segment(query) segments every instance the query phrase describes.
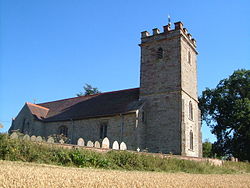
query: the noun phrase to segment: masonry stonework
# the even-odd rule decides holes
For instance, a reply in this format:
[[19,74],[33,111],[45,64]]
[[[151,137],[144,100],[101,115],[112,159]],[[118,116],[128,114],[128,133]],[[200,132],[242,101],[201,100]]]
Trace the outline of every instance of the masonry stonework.
[[[197,73],[196,56],[197,54],[195,40],[191,38],[191,34],[188,34],[186,29],[184,29],[181,22],[176,22],[174,30],[170,30],[170,25],[164,26],[164,30],[161,34],[159,29],[153,29],[153,35],[150,36],[149,31],[142,32],[141,46],[141,64],[140,99],[145,101],[147,118],[147,134],[146,145],[151,152],[155,152],[172,153],[181,155],[196,156],[201,156],[200,149],[201,140],[200,131],[198,102],[197,91]],[[192,106],[192,112],[190,112],[190,102]],[[190,113],[192,113],[192,118],[190,118]],[[159,56],[162,51],[163,54]]]
[[22,111],[22,116],[16,118],[14,125],[13,123],[14,130],[18,130],[26,134],[40,136],[47,138],[54,134],[59,134],[59,129],[62,125],[68,128],[68,134],[67,136],[70,140],[70,144],[77,144],[77,140],[80,138],[84,138],[85,141],[93,141],[91,142],[97,141],[101,142],[103,138],[100,138],[100,127],[103,122],[108,123],[107,130],[107,136],[112,144],[114,141],[125,142],[129,150],[136,150],[138,146],[136,144],[136,114],[134,113],[122,115],[113,116],[109,117],[93,118],[81,120],[68,121],[58,122],[54,122],[42,123],[38,121],[31,117],[27,121],[31,125],[28,128],[26,124],[22,128],[23,122],[18,121],[19,119],[23,119],[23,115],[26,120],[28,116],[29,118],[30,113],[26,111]]
[[[141,51],[140,84],[140,88],[105,93],[38,104],[26,103],[13,122],[10,131],[18,130],[26,134],[47,137],[54,134],[60,134],[60,127],[67,127],[67,135],[72,144],[77,144],[78,138],[84,138],[85,141],[99,141],[101,144],[103,131],[109,139],[111,144],[115,141],[121,142],[125,142],[129,150],[145,150],[152,152],[171,153],[185,156],[202,157],[202,151],[200,112],[198,106],[197,81],[196,42],[183,26],[181,22],[177,22],[174,29],[170,29],[170,25],[164,26],[163,32],[156,28],[151,36],[147,31],[142,32],[140,45]],[[105,124],[105,129],[101,126]],[[89,109],[91,105],[93,109]]]

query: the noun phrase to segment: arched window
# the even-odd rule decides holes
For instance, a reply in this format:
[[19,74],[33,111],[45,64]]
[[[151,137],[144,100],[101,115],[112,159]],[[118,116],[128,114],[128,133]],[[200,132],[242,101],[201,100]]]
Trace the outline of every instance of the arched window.
[[193,120],[193,108],[191,100],[189,103],[189,119],[192,120]]
[[188,63],[191,64],[191,52],[189,50],[188,55]]
[[25,134],[29,134],[30,130],[30,124],[28,120],[29,119],[24,118],[22,124],[20,132]]
[[26,119],[24,117],[22,124],[20,132],[23,133],[25,128]]
[[157,53],[157,59],[162,59],[163,57],[163,50],[160,46],[160,48],[158,48]]
[[29,134],[30,132],[30,124],[27,120],[26,125],[26,126],[25,130],[26,128],[26,134]]
[[105,122],[101,124],[100,127],[100,139],[102,139],[106,137],[107,137],[107,123]]
[[59,135],[63,135],[67,137],[68,135],[68,128],[65,126],[60,126],[59,129]]
[[194,132],[190,131],[190,149],[193,150],[193,133]]

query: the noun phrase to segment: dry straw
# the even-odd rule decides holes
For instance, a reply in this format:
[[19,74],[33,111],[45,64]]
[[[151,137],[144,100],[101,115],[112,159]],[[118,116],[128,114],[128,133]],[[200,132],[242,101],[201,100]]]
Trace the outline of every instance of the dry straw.
[[220,175],[216,174],[203,174],[171,173],[150,172],[128,171],[106,170],[83,168],[85,169],[67,167],[63,167],[30,163],[19,162],[1,161],[0,159],[0,187],[7,188],[16,187],[35,187],[39,188],[50,187],[56,188],[71,187],[71,188],[78,187],[119,187],[123,188],[132,187],[187,187],[185,188],[192,187],[192,188],[199,187],[239,187],[246,188],[250,186],[250,175],[245,173],[246,174],[225,175],[227,174]]

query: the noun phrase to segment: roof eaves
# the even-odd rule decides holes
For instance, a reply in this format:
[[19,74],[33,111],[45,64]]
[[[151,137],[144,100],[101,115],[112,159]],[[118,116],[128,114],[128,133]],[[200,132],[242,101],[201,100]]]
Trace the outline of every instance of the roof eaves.
[[120,115],[124,115],[129,114],[136,113],[136,112],[139,108],[138,109],[125,112],[110,114],[101,115],[89,116],[82,118],[73,118],[58,120],[49,120],[49,117],[47,120],[46,118],[42,120],[40,119],[41,121],[46,122],[57,122],[77,120],[82,120],[96,118],[107,117]]

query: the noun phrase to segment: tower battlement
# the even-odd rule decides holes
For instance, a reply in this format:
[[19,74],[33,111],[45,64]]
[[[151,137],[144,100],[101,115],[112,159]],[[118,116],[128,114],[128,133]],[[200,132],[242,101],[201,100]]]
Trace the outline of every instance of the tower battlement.
[[188,31],[187,29],[183,27],[183,23],[179,21],[174,23],[174,29],[171,29],[170,25],[167,25],[163,26],[163,32],[159,31],[161,30],[157,28],[154,28],[152,31],[153,34],[151,36],[150,32],[146,31],[141,32],[141,39],[142,43],[150,42],[152,40],[162,39],[166,37],[171,37],[176,35],[177,34],[181,34],[186,37],[187,40],[192,44],[195,49],[196,47],[196,41]]

